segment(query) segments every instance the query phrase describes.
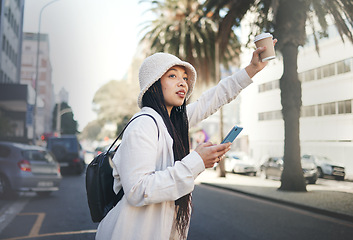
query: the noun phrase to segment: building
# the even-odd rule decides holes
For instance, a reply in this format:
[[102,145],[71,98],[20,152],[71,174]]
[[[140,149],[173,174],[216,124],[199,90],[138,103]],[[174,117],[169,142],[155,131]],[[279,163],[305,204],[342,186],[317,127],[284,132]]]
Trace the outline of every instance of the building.
[[31,112],[31,105],[34,101],[34,96],[33,89],[28,88],[27,85],[21,84],[20,79],[21,59],[23,28],[24,0],[16,0],[8,1],[0,0],[0,78],[0,140],[7,140],[20,141],[24,142],[28,141],[28,136],[27,125],[30,125],[32,120],[30,112]]
[[24,4],[24,0],[6,1],[0,0],[1,13],[0,18],[0,41],[1,45],[0,64],[0,83],[20,83],[21,50],[22,34],[23,22]]
[[[344,44],[333,25],[329,29],[329,38],[321,39],[319,43],[320,54],[317,53],[310,35],[308,44],[299,50],[298,61],[298,72],[302,85],[302,103],[300,127],[301,154],[313,154],[326,156],[346,167],[347,178],[353,178],[353,89],[353,45],[346,39]],[[246,112],[242,112],[242,123],[248,130],[250,155],[260,164],[264,156],[282,156],[284,149],[284,123],[282,119],[279,80],[283,73],[281,56],[278,56],[277,60],[271,61],[268,67],[255,77],[255,84],[248,88],[243,102],[247,103]]]
[[[52,125],[53,111],[55,104],[55,98],[52,80],[52,68],[50,60],[50,55],[49,36],[46,34],[40,34],[39,37],[38,80],[37,87],[37,111],[35,119],[35,125],[36,136],[40,136],[45,133],[52,132]],[[29,85],[35,89],[37,55],[38,33],[23,33],[22,56],[21,83]],[[32,128],[31,127],[33,133],[33,126]]]

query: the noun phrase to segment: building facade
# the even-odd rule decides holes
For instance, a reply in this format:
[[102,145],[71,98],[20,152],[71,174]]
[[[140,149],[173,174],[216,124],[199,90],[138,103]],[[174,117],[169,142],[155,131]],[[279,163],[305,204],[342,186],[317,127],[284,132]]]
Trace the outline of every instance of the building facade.
[[[309,43],[299,50],[298,61],[298,71],[302,89],[302,105],[300,123],[301,154],[311,154],[325,156],[346,167],[347,178],[353,178],[353,76],[353,45],[347,39],[344,43],[332,25],[329,29],[329,38],[321,39],[319,43],[319,55],[309,35]],[[250,155],[260,164],[264,156],[282,156],[284,149],[284,123],[282,119],[279,80],[283,72],[281,56],[278,56],[277,60],[270,62],[269,66],[256,77],[257,82],[250,90],[253,101],[250,107],[251,111],[246,113],[242,123],[250,128],[249,135]]]
[[33,105],[34,99],[33,89],[29,89],[26,85],[21,84],[20,80],[21,58],[23,29],[24,0],[0,0],[0,86],[0,140],[20,141],[24,142],[28,141],[28,136],[27,125],[31,123],[31,117],[28,113],[31,109],[31,102]]
[[[55,98],[52,80],[52,68],[50,60],[50,55],[49,36],[46,34],[40,34],[39,37],[38,73],[37,94],[37,111],[35,119],[36,128],[35,126],[36,135],[40,136],[45,133],[52,132],[52,125],[53,111],[55,104]],[[35,89],[37,55],[38,33],[23,33],[22,54],[21,83],[29,85]],[[32,131],[33,134],[33,127],[31,127]]]
[[0,42],[1,46],[0,61],[0,83],[20,83],[21,50],[22,34],[23,24],[24,4],[24,0],[15,0],[11,1],[7,0],[0,0],[0,8],[1,13],[0,18]]

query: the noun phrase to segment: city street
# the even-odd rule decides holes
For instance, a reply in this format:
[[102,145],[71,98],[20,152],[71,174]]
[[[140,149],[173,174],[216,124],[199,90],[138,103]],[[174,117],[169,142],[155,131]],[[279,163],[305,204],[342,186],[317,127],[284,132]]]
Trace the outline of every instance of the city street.
[[[189,240],[210,239],[290,239],[308,239],[312,240],[319,239],[349,239],[353,234],[353,223],[298,209],[284,205],[251,197],[230,191],[203,185],[196,185],[193,195],[193,204],[194,208],[189,235]],[[94,239],[95,232],[97,225],[91,221],[87,204],[85,189],[85,179],[84,174],[79,176],[64,176],[60,190],[48,197],[39,197],[31,193],[25,194],[14,201],[0,200],[0,239],[30,239],[63,240]],[[320,187],[330,189],[334,184],[338,189],[340,183],[345,188],[352,187],[353,182],[340,182],[324,179],[319,179]],[[236,177],[245,181],[266,181],[260,178],[237,175]]]
[[216,239],[221,240],[270,240],[289,240],[308,239],[312,240],[350,239],[353,235],[353,222],[347,222],[306,211],[260,199],[251,197],[230,191],[202,185],[200,185],[194,189],[193,199],[194,211],[192,217],[191,226],[188,240],[212,240]]
[[[38,197],[34,194],[28,193],[24,197],[20,197],[15,201],[0,201],[1,207],[5,205],[9,208],[14,208],[7,211],[17,213],[12,220],[0,233],[0,239],[5,239],[9,238],[20,239],[67,240],[90,239],[94,239],[95,231],[98,224],[92,223],[90,216],[86,197],[85,182],[85,174],[79,176],[73,175],[63,176],[61,186],[59,191],[54,193],[48,197]],[[28,237],[32,235],[34,238],[13,238],[16,237]],[[8,213],[6,218],[11,218],[13,214]],[[5,221],[3,218],[5,216],[0,216],[0,221]],[[2,227],[4,223],[0,222],[0,226]],[[23,209],[18,209],[20,205]],[[0,210],[1,214],[5,211]]]

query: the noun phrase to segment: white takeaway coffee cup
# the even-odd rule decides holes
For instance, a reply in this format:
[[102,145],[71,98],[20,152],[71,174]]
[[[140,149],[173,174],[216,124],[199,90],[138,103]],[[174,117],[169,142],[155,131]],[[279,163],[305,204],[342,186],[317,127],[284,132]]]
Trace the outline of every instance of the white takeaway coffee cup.
[[257,48],[266,46],[266,50],[260,54],[260,56],[262,60],[262,62],[271,60],[275,58],[275,52],[273,42],[273,36],[269,33],[263,33],[261,34],[256,36],[254,40],[254,42]]

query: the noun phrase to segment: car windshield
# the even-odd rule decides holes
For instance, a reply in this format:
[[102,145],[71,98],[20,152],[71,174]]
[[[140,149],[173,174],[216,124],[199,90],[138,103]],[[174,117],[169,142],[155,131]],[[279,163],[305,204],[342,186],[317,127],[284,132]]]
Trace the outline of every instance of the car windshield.
[[309,158],[302,158],[301,161],[303,163],[313,163],[313,160]]
[[49,149],[53,149],[53,146],[58,145],[63,147],[69,152],[76,152],[77,150],[77,145],[75,139],[65,138],[52,138],[54,139],[49,139],[48,144]]
[[326,157],[320,156],[318,156],[317,159],[321,162],[332,163],[332,160]]
[[26,150],[21,152],[24,158],[30,161],[35,161],[50,162],[54,162],[54,161],[53,157],[49,153],[45,151],[33,150]]

